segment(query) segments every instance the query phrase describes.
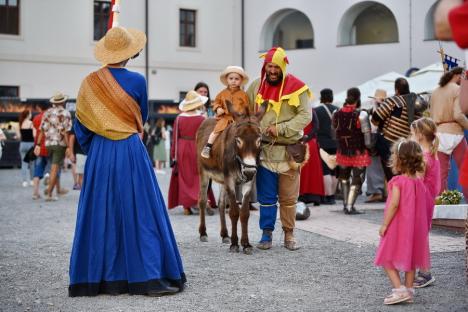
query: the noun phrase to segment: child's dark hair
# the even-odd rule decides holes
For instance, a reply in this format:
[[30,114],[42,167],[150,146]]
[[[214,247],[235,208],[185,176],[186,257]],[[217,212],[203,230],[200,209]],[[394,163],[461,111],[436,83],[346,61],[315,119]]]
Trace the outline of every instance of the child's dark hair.
[[439,140],[436,134],[437,130],[437,126],[433,120],[426,117],[424,117],[419,119],[412,122],[411,127],[415,133],[422,135],[431,145],[431,149],[430,152],[434,157],[437,153],[439,144]]
[[361,104],[361,99],[360,101],[361,94],[360,90],[358,88],[354,87],[347,90],[347,96],[345,102],[345,104],[356,104],[356,108],[360,108]]
[[412,140],[405,139],[401,139],[395,143],[392,147],[392,151],[391,162],[392,171],[396,174],[407,174],[413,177],[417,173],[424,172],[425,166],[422,149],[418,143]]

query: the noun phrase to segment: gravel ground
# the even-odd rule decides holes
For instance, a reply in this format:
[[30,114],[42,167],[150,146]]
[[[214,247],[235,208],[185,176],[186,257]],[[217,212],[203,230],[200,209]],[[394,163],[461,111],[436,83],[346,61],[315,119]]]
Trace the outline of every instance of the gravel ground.
[[[423,311],[468,311],[468,288],[464,276],[464,252],[436,253],[432,255],[433,271],[437,280],[436,285],[417,291],[415,303],[389,307],[382,305],[383,298],[390,290],[389,283],[381,270],[373,266],[375,250],[372,246],[358,246],[324,237],[310,232],[297,231],[297,238],[303,248],[293,253],[281,247],[282,231],[275,230],[273,249],[265,252],[255,249],[252,256],[228,253],[228,245],[222,244],[218,235],[218,215],[207,218],[209,243],[200,243],[197,232],[198,216],[183,216],[181,208],[171,212],[170,216],[183,259],[188,281],[185,292],[170,297],[152,298],[141,296],[109,296],[105,295],[89,298],[71,298],[67,297],[69,256],[75,223],[78,192],[74,191],[54,203],[31,200],[31,188],[20,187],[20,170],[2,169],[0,173],[0,311],[7,311]],[[251,243],[259,240],[258,218],[253,216],[250,223]],[[167,189],[168,175],[158,176],[163,192]],[[70,173],[64,173],[65,185],[71,185]],[[346,225],[335,224],[330,226],[341,227]]]

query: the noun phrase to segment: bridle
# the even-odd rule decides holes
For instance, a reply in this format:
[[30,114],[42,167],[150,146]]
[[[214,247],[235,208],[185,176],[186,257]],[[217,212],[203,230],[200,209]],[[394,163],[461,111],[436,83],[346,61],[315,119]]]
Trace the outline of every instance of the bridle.
[[[249,179],[245,176],[244,171],[249,169],[253,169],[257,170],[259,161],[259,155],[257,155],[256,160],[256,165],[250,165],[245,163],[240,156],[236,153],[236,154],[235,158],[238,163],[240,167],[240,172],[242,184],[248,181]],[[248,120],[240,122],[236,122],[232,125],[237,129],[243,126],[252,126],[257,128],[260,133],[261,133],[261,129],[257,122],[252,121],[250,118]]]

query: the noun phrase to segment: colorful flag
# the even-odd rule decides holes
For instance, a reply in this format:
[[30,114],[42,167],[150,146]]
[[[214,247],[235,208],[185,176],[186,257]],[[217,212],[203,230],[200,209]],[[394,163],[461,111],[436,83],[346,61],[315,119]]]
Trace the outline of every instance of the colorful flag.
[[111,0],[111,4],[109,14],[108,26],[107,28],[108,30],[112,28],[113,20],[113,16],[114,16],[112,8],[113,8],[115,4],[115,0]]
[[453,67],[454,68],[458,66],[458,59],[450,56],[446,54],[445,53],[443,61],[443,65],[446,71],[450,71]]

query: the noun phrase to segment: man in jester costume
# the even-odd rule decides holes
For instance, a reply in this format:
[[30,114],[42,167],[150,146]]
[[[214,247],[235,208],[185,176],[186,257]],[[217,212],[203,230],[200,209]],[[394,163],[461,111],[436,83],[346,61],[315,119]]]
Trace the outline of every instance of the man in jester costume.
[[309,101],[312,95],[307,85],[294,76],[286,72],[288,61],[285,51],[279,47],[275,47],[260,56],[265,59],[261,73],[261,78],[252,84],[248,91],[255,100],[252,104],[256,110],[262,103],[267,103],[266,112],[260,123],[263,134],[262,139],[262,151],[260,157],[260,166],[256,176],[257,197],[260,204],[260,227],[263,232],[258,248],[264,250],[272,248],[272,235],[275,227],[278,205],[279,207],[282,226],[285,234],[284,247],[290,250],[297,250],[298,248],[293,232],[295,227],[296,204],[299,191],[299,167],[291,158],[287,152],[287,147],[297,143],[303,135],[303,129],[311,120],[311,112],[309,106]]

